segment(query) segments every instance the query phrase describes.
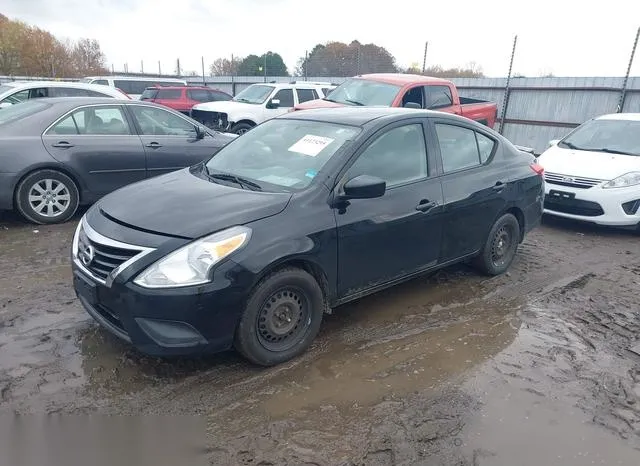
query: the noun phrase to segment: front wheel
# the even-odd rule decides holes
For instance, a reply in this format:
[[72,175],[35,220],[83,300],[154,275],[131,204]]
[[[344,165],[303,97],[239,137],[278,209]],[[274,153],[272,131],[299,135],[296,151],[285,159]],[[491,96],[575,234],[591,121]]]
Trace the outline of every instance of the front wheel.
[[65,222],[73,216],[79,205],[79,191],[74,181],[67,175],[56,170],[45,169],[29,174],[20,182],[16,190],[15,203],[18,212],[27,220],[37,224],[52,224]]
[[231,128],[231,132],[236,134],[241,135],[247,132],[253,128],[253,126],[247,123],[238,123]]
[[518,221],[514,215],[507,213],[500,217],[495,223],[491,229],[481,253],[475,260],[475,265],[483,272],[489,275],[499,275],[507,271],[515,257],[520,239],[520,227]]
[[295,268],[286,268],[275,272],[263,279],[256,287],[250,296],[235,335],[235,347],[239,352],[253,363],[264,366],[272,366],[289,360],[301,354],[308,348],[319,331],[324,311],[324,300],[323,293],[315,278],[305,271]]

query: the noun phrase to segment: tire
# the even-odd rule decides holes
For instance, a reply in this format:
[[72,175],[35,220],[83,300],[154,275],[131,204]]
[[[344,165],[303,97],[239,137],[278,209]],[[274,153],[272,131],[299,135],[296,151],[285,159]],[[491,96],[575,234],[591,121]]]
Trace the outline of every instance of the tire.
[[248,123],[237,123],[239,124],[235,124],[231,129],[231,132],[240,135],[245,133],[253,128],[254,126]]
[[484,273],[491,276],[496,276],[502,274],[508,270],[515,257],[520,240],[520,226],[518,221],[514,215],[508,213],[501,216],[495,223],[491,229],[481,253],[474,261],[474,265]]
[[15,192],[15,205],[17,210],[26,220],[36,224],[54,224],[66,222],[75,214],[79,205],[79,193],[77,185],[70,177],[59,171],[50,169],[45,169],[33,172],[24,178],[18,185]]
[[[284,268],[269,275],[258,284],[250,295],[236,331],[234,345],[243,356],[255,364],[263,366],[272,366],[290,360],[306,351],[319,331],[324,312],[324,298],[322,290],[313,276],[299,268]],[[297,314],[298,319],[292,319]]]

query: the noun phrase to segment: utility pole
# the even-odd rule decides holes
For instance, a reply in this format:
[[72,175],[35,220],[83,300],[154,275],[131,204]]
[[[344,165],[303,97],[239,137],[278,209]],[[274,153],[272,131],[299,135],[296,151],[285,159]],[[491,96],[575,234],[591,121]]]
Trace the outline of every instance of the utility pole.
[[143,60],[141,60],[141,73],[144,74],[144,67]]
[[263,73],[264,71],[264,81],[266,84],[267,80],[267,53],[265,53],[264,56]]
[[206,85],[205,68],[204,58],[202,55],[201,59],[202,71],[202,75],[203,85]]
[[425,42],[424,55],[423,59],[422,74],[425,74],[426,70],[426,62],[428,46],[428,42],[429,41]]
[[176,62],[177,64],[176,70],[176,74],[177,76],[181,76],[181,73],[180,60],[178,57]]
[[510,81],[512,72],[513,64],[517,42],[518,35],[515,35],[514,38],[507,79],[505,87],[505,92],[503,98],[503,102],[501,118],[500,125],[500,134],[502,134],[504,129],[507,111],[508,104],[510,93]]
[[161,63],[159,59],[158,62],[158,74],[161,76],[162,75],[161,70]]
[[305,51],[305,58],[303,66],[304,78],[305,81],[309,80],[308,79],[308,51]]
[[621,90],[620,100],[617,109],[617,114],[623,112],[626,95],[628,80],[631,70],[634,59],[637,46],[640,35],[640,26],[637,31],[632,49],[631,54],[626,73]]

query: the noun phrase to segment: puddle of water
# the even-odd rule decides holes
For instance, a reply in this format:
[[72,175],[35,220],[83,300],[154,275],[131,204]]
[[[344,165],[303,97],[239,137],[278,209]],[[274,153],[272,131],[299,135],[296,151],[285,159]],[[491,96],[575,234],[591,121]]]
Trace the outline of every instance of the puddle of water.
[[531,309],[537,321],[525,322],[513,342],[491,361],[478,367],[474,375],[465,382],[463,388],[481,400],[482,406],[470,419],[459,437],[464,443],[462,449],[475,465],[510,466],[535,466],[557,464],[569,466],[582,466],[587,464],[636,466],[640,457],[639,447],[615,434],[610,424],[605,428],[594,421],[601,415],[615,426],[615,418],[607,418],[609,407],[597,415],[599,404],[606,395],[593,388],[587,377],[579,372],[594,363],[596,379],[605,377],[604,371],[617,368],[621,375],[626,372],[625,362],[604,352],[589,352],[589,348],[569,330],[571,324],[552,314],[552,310]]
[[276,418],[305,409],[331,405],[347,409],[354,406],[365,406],[379,401],[386,397],[398,397],[414,391],[432,388],[493,356],[512,341],[518,331],[519,321],[513,318],[513,314],[502,309],[471,309],[462,307],[456,311],[470,318],[433,328],[426,320],[423,324],[412,322],[409,329],[398,326],[394,333],[388,333],[382,337],[363,341],[352,345],[334,344],[307,364],[303,364],[283,373],[269,382],[268,390],[259,393],[251,401],[255,409],[255,402],[269,417]]

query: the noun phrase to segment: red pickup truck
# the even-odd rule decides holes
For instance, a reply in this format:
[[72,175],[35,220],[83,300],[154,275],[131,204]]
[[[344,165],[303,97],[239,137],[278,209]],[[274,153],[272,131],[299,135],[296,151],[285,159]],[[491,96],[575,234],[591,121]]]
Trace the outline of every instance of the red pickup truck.
[[437,78],[408,74],[381,73],[361,75],[349,79],[333,90],[324,98],[309,101],[296,105],[293,110],[299,110],[328,107],[350,106],[372,106],[405,107],[420,109],[428,109],[457,114],[479,122],[493,129],[497,118],[497,104],[484,100],[460,97],[456,87],[451,81]]

